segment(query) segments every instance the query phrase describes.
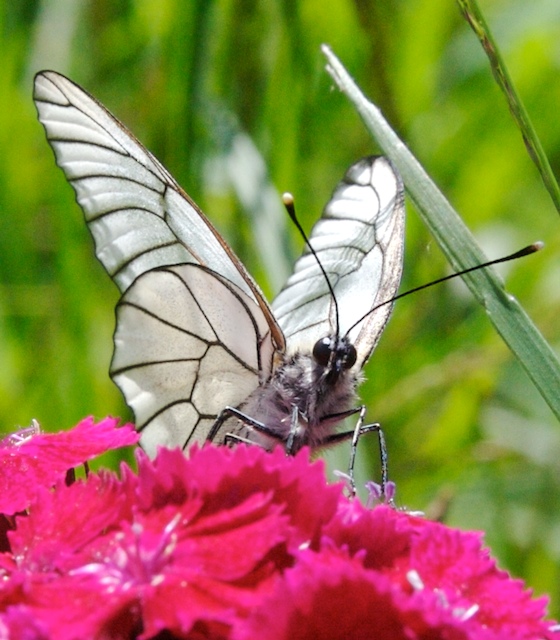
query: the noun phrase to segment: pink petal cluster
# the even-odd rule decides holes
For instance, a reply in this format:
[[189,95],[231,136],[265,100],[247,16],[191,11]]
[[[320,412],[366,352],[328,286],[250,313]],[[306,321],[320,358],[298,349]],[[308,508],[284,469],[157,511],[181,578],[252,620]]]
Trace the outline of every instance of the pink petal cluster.
[[26,508],[31,501],[39,486],[50,487],[57,481],[64,478],[69,470],[110,450],[138,443],[139,437],[131,423],[118,427],[119,419],[109,417],[97,423],[89,416],[71,430],[57,433],[41,433],[38,423],[31,427],[22,429],[0,440],[0,514],[13,514]]
[[105,471],[68,486],[59,481],[54,488],[41,486],[27,512],[16,517],[14,529],[8,533],[9,549],[0,556],[0,637],[44,640],[157,638],[214,639],[377,639],[522,640],[555,638],[552,623],[544,620],[545,600],[537,599],[497,567],[481,544],[480,534],[461,532],[384,506],[368,509],[345,497],[341,485],[327,485],[322,462],[310,464],[306,450],[289,459],[280,449],[270,453],[241,445],[233,449],[210,447],[192,449],[188,460],[179,450],[162,450],[153,462],[139,452],[137,475],[123,464],[120,477]]

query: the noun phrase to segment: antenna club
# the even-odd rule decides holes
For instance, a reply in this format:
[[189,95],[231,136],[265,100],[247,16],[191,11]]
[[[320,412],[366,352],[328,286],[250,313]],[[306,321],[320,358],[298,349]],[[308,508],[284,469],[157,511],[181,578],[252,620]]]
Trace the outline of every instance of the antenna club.
[[286,192],[282,194],[282,200],[285,206],[293,206],[294,204],[294,199],[293,195],[289,192]]
[[[296,225],[297,228],[302,232],[297,219],[295,211],[295,207],[294,198],[292,194],[286,191],[282,196],[282,201],[287,212],[291,219]],[[303,234],[303,235],[305,239],[305,234]]]
[[500,260],[505,261],[522,257],[526,256],[541,250],[544,246],[544,243],[541,241],[537,241],[510,255]]

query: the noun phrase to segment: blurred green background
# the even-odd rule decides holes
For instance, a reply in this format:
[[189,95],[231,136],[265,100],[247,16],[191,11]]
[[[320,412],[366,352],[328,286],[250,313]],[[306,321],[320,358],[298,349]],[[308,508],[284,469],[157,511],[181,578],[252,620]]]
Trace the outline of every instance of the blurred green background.
[[[48,67],[67,74],[106,104],[167,167],[216,224],[270,297],[279,289],[302,245],[288,224],[276,193],[292,191],[304,226],[310,228],[346,167],[360,157],[377,151],[358,118],[325,72],[319,44],[329,43],[367,95],[373,99],[464,218],[490,257],[497,257],[541,238],[546,250],[502,269],[509,291],[516,296],[555,349],[560,344],[560,222],[494,82],[482,49],[453,2],[446,0],[335,0],[331,1],[169,0],[51,0],[43,2],[3,2],[2,61],[0,68],[0,398],[1,432],[7,432],[36,418],[46,430],[67,429],[87,414],[130,416],[108,375],[117,289],[94,258],[91,241],[71,189],[54,163],[31,99],[33,73]],[[361,393],[370,417],[384,425],[399,504],[442,514],[448,524],[485,531],[486,541],[505,567],[540,593],[552,594],[552,613],[560,616],[560,431],[558,423],[461,282],[456,281],[401,300],[368,367]],[[557,175],[560,168],[560,5],[557,0],[484,0],[481,5]],[[437,246],[409,206],[402,291],[444,275],[448,269]],[[376,440],[363,440],[359,454],[360,478],[378,478]],[[348,452],[344,445],[327,455],[332,466],[345,468]]]

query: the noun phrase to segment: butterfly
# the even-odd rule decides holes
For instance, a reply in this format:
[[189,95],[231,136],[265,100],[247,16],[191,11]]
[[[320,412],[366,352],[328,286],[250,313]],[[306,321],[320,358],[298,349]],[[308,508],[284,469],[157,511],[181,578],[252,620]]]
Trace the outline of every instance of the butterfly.
[[404,222],[404,189],[397,171],[387,158],[370,156],[350,166],[312,230],[309,241],[286,284],[270,305],[228,244],[170,174],[102,104],[69,79],[53,71],[42,71],[35,76],[34,97],[40,119],[58,164],[73,188],[94,240],[96,255],[123,294],[116,308],[115,348],[109,372],[134,413],[142,447],[153,457],[158,446],[187,446],[210,439],[219,444],[240,439],[271,449],[280,443],[292,454],[307,445],[314,449],[336,443],[351,433],[336,430],[342,419],[356,412],[357,392],[363,369],[390,316],[392,304],[402,273]]

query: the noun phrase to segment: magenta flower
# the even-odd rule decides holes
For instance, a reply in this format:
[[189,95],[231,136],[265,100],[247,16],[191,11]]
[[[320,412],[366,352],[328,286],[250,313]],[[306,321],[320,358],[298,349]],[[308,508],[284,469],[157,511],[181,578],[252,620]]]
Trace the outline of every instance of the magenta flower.
[[139,438],[132,425],[128,424],[118,427],[119,419],[107,418],[97,423],[90,417],[83,420],[71,430],[57,433],[41,433],[39,426],[36,422],[30,427],[22,429],[0,440],[0,513],[13,514],[26,508],[34,496],[38,486],[50,487],[66,476],[67,471],[110,450],[137,443]]
[[68,486],[60,480],[55,487],[41,486],[27,513],[18,516],[8,536],[10,547],[0,558],[0,638],[58,639],[97,638],[164,638],[261,639],[335,638],[524,640],[554,637],[553,623],[544,619],[546,601],[532,598],[523,585],[495,567],[478,534],[461,532],[381,505],[371,510],[345,497],[341,485],[326,485],[322,463],[309,464],[306,450],[291,459],[280,449],[270,453],[241,445],[233,449],[212,447],[193,448],[187,460],[181,451],[162,450],[153,462],[139,451],[137,475],[123,464],[120,477],[104,471]]

